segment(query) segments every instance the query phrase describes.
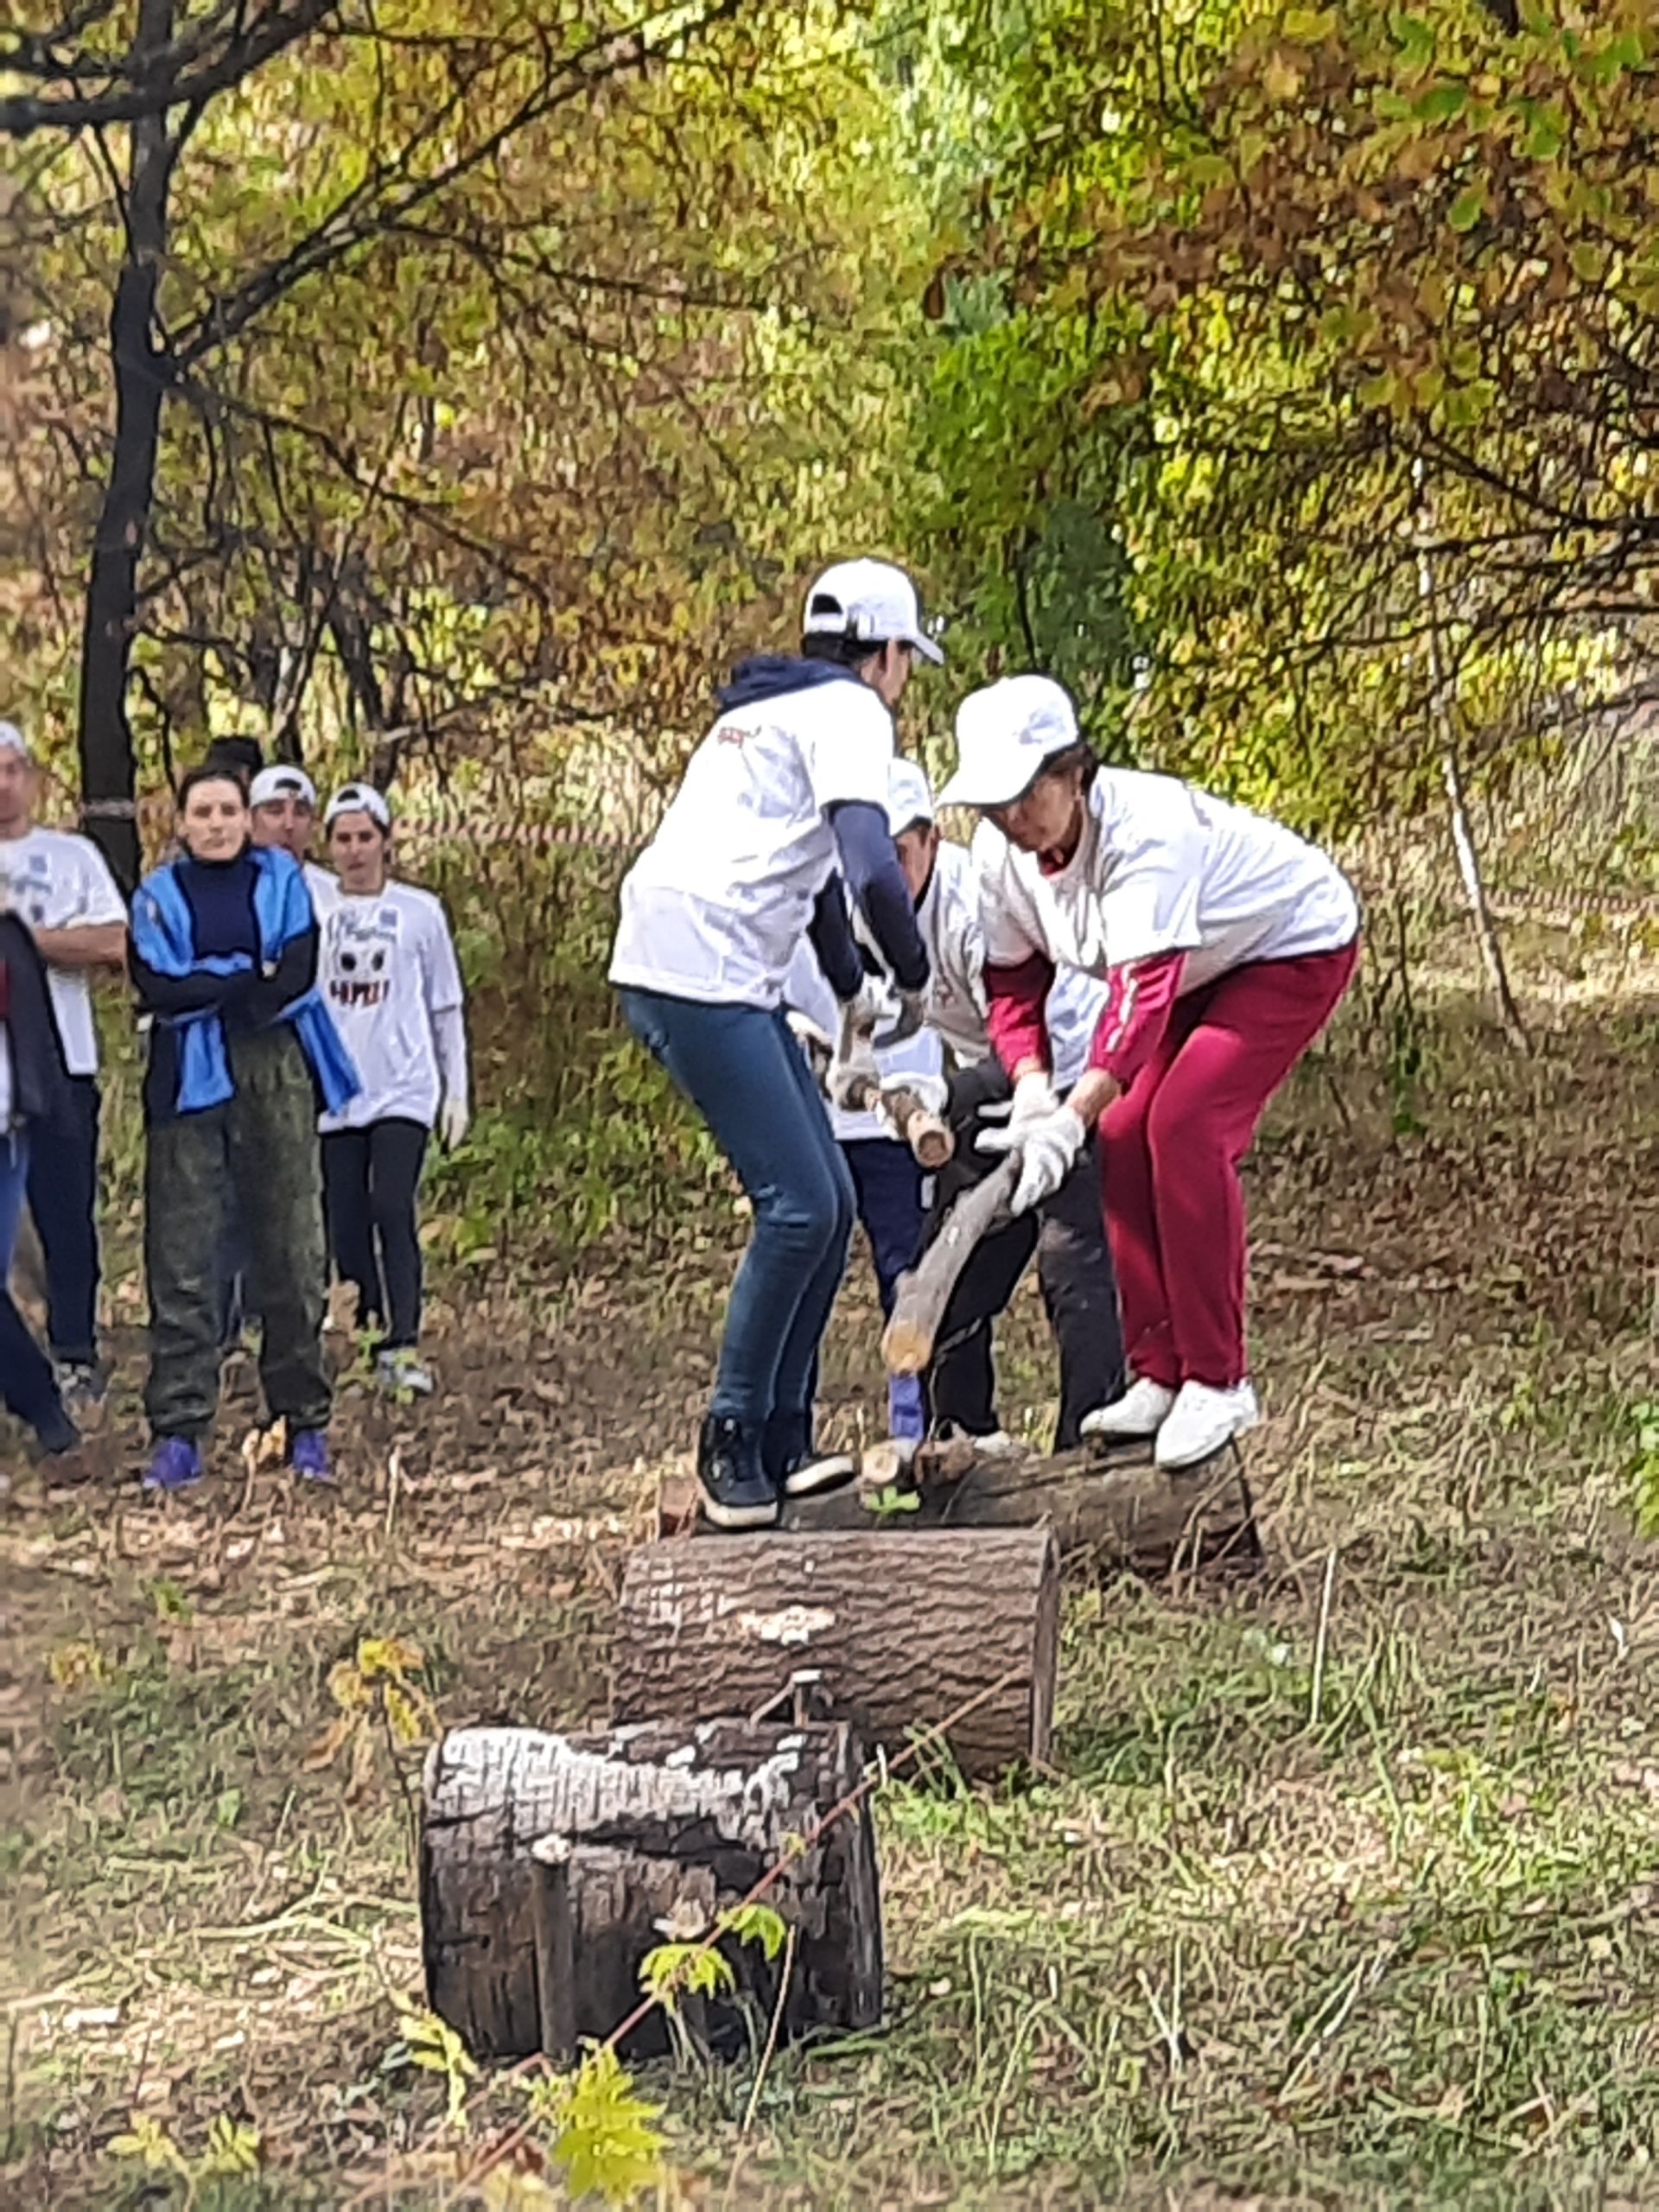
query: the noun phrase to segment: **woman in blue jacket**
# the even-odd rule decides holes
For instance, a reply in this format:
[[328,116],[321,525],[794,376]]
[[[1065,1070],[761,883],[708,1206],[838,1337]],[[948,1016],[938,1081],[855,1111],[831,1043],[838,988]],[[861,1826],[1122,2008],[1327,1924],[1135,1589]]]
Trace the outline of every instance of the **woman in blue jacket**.
[[176,1491],[201,1478],[201,1448],[218,1405],[220,1351],[219,1264],[227,1211],[233,1205],[248,1236],[251,1304],[262,1318],[260,1377],[270,1416],[286,1421],[289,1464],[303,1477],[329,1478],[326,1433],[333,1399],[321,1346],[327,1283],[317,1113],[343,1106],[358,1083],[315,986],[319,929],[301,869],[285,851],[252,848],[248,800],[240,785],[224,770],[205,766],[185,777],[179,791],[180,856],[146,877],[133,902],[130,967],[141,1010],[151,1018],[143,1104],[147,1133],[145,1266],[150,1306],[150,1358],[145,1405],[155,1445],[145,1487]]

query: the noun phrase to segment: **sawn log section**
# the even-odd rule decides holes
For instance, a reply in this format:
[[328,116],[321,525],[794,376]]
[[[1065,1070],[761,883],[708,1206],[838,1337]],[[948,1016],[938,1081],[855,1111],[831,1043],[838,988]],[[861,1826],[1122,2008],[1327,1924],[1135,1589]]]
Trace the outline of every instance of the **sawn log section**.
[[1018,1460],[979,1460],[956,1483],[921,1490],[915,1512],[877,1524],[854,1486],[785,1503],[784,1527],[800,1534],[864,1528],[881,1542],[896,1531],[993,1529],[1048,1522],[1065,1556],[1090,1551],[1100,1564],[1161,1580],[1177,1567],[1214,1567],[1253,1571],[1262,1560],[1251,1498],[1239,1453],[1230,1447],[1190,1471],[1171,1474],[1154,1468],[1145,1449],[1105,1462],[1082,1452]]
[[[639,2003],[641,1960],[663,1940],[664,1918],[692,1937],[745,1893],[856,1787],[864,1768],[863,1749],[842,1722],[770,1725],[715,1719],[563,1737],[524,1727],[454,1730],[430,1753],[425,1767],[420,1857],[421,1918],[429,2002],[480,2056],[571,2056],[578,2037],[609,2036]],[[796,1935],[784,2024],[788,2033],[866,2028],[880,2021],[882,1995],[881,1924],[874,1837],[867,1800],[840,1818],[791,1863],[769,1897]],[[769,1969],[754,1945],[722,1943],[741,1988],[769,2017],[783,1961]],[[664,2047],[664,2021],[656,2014],[628,2045],[635,2054]],[[743,2032],[736,2017],[702,2024]]]
[[889,1753],[965,1706],[972,1707],[948,1738],[963,1773],[982,1777],[1047,1754],[1051,1739],[1058,1641],[1059,1573],[1054,1540],[1046,1527],[969,1533],[882,1530],[669,1540],[637,1548],[625,1562],[614,1641],[613,1717],[619,1721],[762,1709],[801,1668],[819,1670],[829,1708]]

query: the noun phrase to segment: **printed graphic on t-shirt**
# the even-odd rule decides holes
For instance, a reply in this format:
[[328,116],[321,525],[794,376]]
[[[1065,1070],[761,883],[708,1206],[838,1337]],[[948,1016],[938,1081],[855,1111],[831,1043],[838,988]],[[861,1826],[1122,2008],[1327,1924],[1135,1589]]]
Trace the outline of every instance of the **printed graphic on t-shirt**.
[[34,931],[48,927],[61,925],[60,918],[53,914],[53,873],[49,851],[24,843],[22,849],[10,856],[0,851],[0,910],[9,907]]
[[388,904],[365,913],[342,904],[329,918],[325,938],[325,982],[327,997],[334,1007],[347,1009],[378,1007],[385,1001],[391,987],[400,931],[400,917],[396,906]]

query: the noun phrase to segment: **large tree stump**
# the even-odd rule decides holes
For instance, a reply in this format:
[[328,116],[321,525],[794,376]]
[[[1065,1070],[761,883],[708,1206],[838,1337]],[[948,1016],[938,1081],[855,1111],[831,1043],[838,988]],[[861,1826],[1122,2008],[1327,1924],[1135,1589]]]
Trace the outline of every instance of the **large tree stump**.
[[[569,2056],[578,2037],[608,2036],[639,2001],[639,1963],[664,1937],[659,1921],[690,1928],[734,1904],[859,1783],[865,1762],[856,1738],[842,1721],[788,1726],[714,1719],[563,1736],[515,1727],[453,1731],[429,1756],[424,1776],[419,1878],[428,2001],[480,2056]],[[876,1858],[868,1803],[860,1803],[791,1863],[768,1897],[797,1934],[782,2031],[869,2027],[881,2017],[882,1949]],[[775,2002],[783,1960],[768,1967],[756,1945],[721,1944],[746,1997],[765,2015]],[[644,2022],[626,2047],[637,2056],[666,2049],[666,2026],[659,2012]],[[715,2006],[715,2041],[743,2032],[738,2011]]]
[[979,1777],[1046,1754],[1050,1745],[1058,1644],[1058,1565],[1052,1538],[1046,1529],[922,1533],[907,1528],[825,1535],[677,1539],[637,1548],[625,1562],[613,1650],[613,1719],[651,1719],[675,1712],[761,1711],[801,1667],[818,1669],[831,1710],[891,1752],[971,1702],[973,1707],[947,1729],[948,1742],[964,1775]]
[[1230,1446],[1198,1467],[1173,1474],[1154,1467],[1148,1448],[1103,1460],[1081,1450],[1046,1458],[976,1459],[955,1482],[920,1487],[916,1510],[903,1518],[877,1520],[855,1486],[785,1502],[783,1526],[798,1533],[863,1529],[887,1541],[894,1529],[989,1530],[1046,1523],[1052,1529],[1063,1556],[1091,1551],[1101,1565],[1161,1580],[1175,1569],[1205,1567],[1253,1571],[1262,1560],[1250,1494],[1239,1453]]

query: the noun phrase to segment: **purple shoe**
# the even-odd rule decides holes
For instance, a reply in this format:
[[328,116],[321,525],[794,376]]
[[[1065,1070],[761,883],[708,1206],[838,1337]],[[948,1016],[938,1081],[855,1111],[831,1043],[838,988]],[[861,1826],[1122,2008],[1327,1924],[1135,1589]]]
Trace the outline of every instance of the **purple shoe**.
[[326,1484],[333,1482],[326,1433],[319,1429],[302,1429],[295,1432],[290,1440],[288,1454],[289,1463],[295,1471],[307,1480]]
[[158,1440],[149,1466],[143,1478],[142,1488],[148,1492],[175,1492],[193,1487],[202,1479],[203,1467],[199,1447],[187,1438],[174,1436]]

